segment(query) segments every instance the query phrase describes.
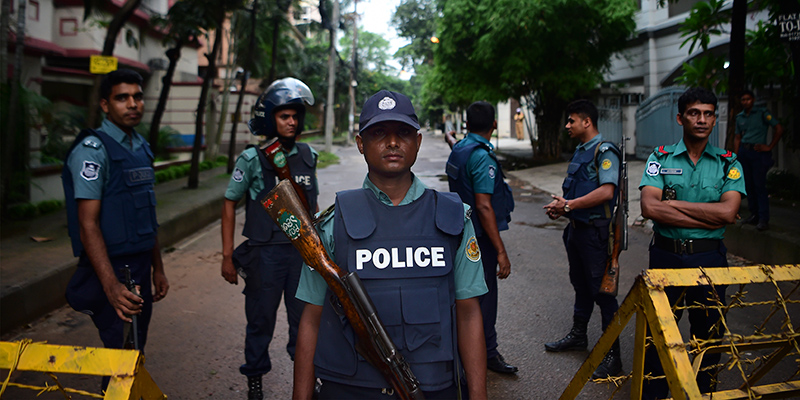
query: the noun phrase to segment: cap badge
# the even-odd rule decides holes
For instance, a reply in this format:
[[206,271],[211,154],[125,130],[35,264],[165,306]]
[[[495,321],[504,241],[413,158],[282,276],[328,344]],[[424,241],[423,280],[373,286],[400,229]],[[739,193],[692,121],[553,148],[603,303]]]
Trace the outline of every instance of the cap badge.
[[389,97],[384,97],[378,104],[378,108],[385,111],[386,110],[391,110],[395,108],[396,104],[395,100]]

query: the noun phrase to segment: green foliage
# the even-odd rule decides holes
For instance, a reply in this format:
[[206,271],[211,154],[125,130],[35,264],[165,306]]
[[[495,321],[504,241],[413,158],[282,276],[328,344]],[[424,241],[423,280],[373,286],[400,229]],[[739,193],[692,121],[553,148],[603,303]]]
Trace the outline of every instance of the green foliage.
[[[169,159],[168,148],[179,146],[183,143],[180,138],[180,132],[173,128],[167,125],[160,125],[158,133],[158,139],[156,144],[150,143],[150,146],[156,157],[160,159]],[[148,137],[150,129],[150,123],[142,123],[135,128],[139,134],[146,138]]]
[[429,65],[433,61],[435,44],[430,39],[436,35],[437,23],[441,15],[437,0],[407,0],[399,4],[392,17],[391,23],[397,28],[398,36],[411,40],[411,43],[399,49],[394,56],[400,59],[401,65],[406,69],[417,68],[425,64]]
[[48,214],[59,210],[64,207],[64,202],[60,200],[52,199],[54,200],[47,200],[37,203],[36,206],[39,214],[42,215]]
[[787,88],[792,86],[789,78],[795,76],[795,67],[792,62],[790,48],[780,40],[779,30],[775,25],[759,21],[755,30],[747,30],[746,35],[745,69],[746,79],[751,87],[761,88],[773,85]]
[[723,93],[727,92],[728,86],[728,78],[724,66],[726,60],[726,56],[718,56],[709,55],[702,57],[698,57],[682,65],[683,74],[675,79],[676,83],[689,87],[702,87],[713,91],[717,93]]
[[690,40],[689,55],[693,52],[698,42],[703,51],[707,50],[712,36],[718,36],[722,34],[722,26],[731,21],[731,14],[730,10],[722,10],[726,0],[706,0],[695,3],[688,18],[684,20],[679,29],[682,33],[681,37],[687,37],[680,47],[683,48]]
[[317,161],[317,169],[321,169],[326,167],[330,165],[337,164],[340,162],[340,158],[335,154],[324,151],[319,151],[319,157]]
[[20,203],[9,206],[7,212],[7,217],[11,220],[24,220],[33,218],[38,215],[38,209],[35,204],[29,203]]

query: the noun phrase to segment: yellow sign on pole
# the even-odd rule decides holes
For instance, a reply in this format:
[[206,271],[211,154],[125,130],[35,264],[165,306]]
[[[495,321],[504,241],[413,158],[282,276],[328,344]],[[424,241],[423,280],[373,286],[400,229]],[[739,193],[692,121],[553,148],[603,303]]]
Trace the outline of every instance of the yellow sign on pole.
[[106,74],[110,72],[114,71],[118,69],[118,60],[115,56],[110,56],[90,55],[90,72],[93,74]]

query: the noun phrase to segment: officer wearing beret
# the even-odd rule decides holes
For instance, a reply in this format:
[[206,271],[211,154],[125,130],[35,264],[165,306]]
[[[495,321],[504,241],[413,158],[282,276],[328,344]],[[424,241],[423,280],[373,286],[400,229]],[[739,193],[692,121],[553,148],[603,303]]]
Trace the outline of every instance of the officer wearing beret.
[[[120,69],[107,74],[100,83],[100,105],[106,116],[100,128],[82,130],[69,150],[62,173],[69,230],[74,255],[79,257],[78,267],[68,284],[66,296],[68,302],[75,310],[89,313],[106,348],[123,348],[123,323],[132,321],[131,316],[137,315],[139,348],[144,349],[152,310],[152,302],[164,298],[170,286],[164,272],[157,234],[154,185],[153,154],[147,142],[133,129],[141,120],[144,107],[141,76],[133,70]],[[127,265],[139,293],[138,297],[126,288],[124,269]]]
[[[766,178],[768,170],[774,163],[771,152],[780,139],[783,133],[783,127],[765,107],[754,107],[754,92],[745,89],[741,97],[741,103],[744,110],[736,115],[736,127],[734,141],[734,151],[742,165],[747,194],[748,208],[751,215],[742,222],[749,224],[755,224],[758,230],[766,230],[769,226],[769,201],[766,186]],[[767,145],[767,135],[770,125],[775,130],[771,142]]]
[[[659,147],[650,155],[640,184],[642,216],[654,220],[654,236],[650,246],[649,268],[668,268],[727,267],[726,248],[722,241],[726,225],[733,223],[745,191],[742,168],[734,153],[715,147],[709,143],[709,137],[716,123],[717,96],[705,89],[689,88],[678,100],[677,123],[683,127],[683,139],[676,144]],[[684,296],[682,287],[670,287],[664,288],[671,305],[715,305],[718,298],[725,305],[725,286],[694,286],[688,288]],[[702,340],[721,337],[723,332],[716,326],[721,314],[714,308],[704,309],[688,309],[691,336]],[[706,393],[714,390],[716,369],[702,369],[720,361],[720,353],[709,353],[704,356],[696,379],[701,392]],[[668,397],[668,386],[665,378],[644,381],[642,399],[655,399]],[[645,372],[657,377],[664,374],[655,346],[649,346],[645,358]],[[675,310],[675,318],[680,321],[683,311]]]
[[[269,347],[273,335],[282,293],[286,308],[289,325],[288,354],[294,359],[298,325],[304,305],[295,296],[303,261],[300,255],[280,229],[270,218],[259,202],[279,181],[275,168],[268,160],[263,150],[253,146],[247,148],[238,158],[225,195],[221,220],[223,256],[221,271],[223,278],[231,284],[238,284],[237,269],[245,281],[245,312],[247,320],[245,343],[245,364],[240,366],[240,373],[248,377],[248,400],[263,399],[262,376],[271,370]],[[315,99],[309,88],[302,82],[293,77],[274,81],[257,100],[252,118],[248,125],[253,134],[279,139],[283,150],[274,160],[285,160],[294,179],[304,191],[312,212],[317,211],[318,187],[316,177],[317,152],[307,144],[295,141],[304,126],[305,104],[313,105]],[[243,234],[247,239],[234,250],[235,206],[242,197],[246,197],[246,217]]]
[[[600,292],[600,287],[609,257],[609,238],[613,211],[619,191],[620,152],[614,144],[604,141],[597,129],[598,111],[594,104],[587,100],[578,100],[569,104],[566,109],[567,121],[566,127],[570,137],[580,141],[571,159],[563,185],[563,196],[553,196],[554,200],[544,207],[549,217],[553,219],[566,215],[570,221],[562,234],[569,261],[569,277],[575,293],[573,312],[573,328],[563,339],[545,344],[545,351],[560,352],[586,349],[588,344],[587,327],[595,303],[600,307],[603,331],[608,326],[619,306],[615,296]],[[617,340],[594,373],[592,378],[603,378],[620,375],[622,369],[619,341]]]
[[487,368],[495,372],[510,374],[516,373],[518,368],[505,362],[498,350],[496,323],[498,308],[498,278],[505,279],[511,274],[511,264],[499,232],[509,229],[510,215],[514,208],[513,196],[489,140],[496,127],[495,112],[494,108],[489,102],[479,101],[470,105],[467,110],[467,128],[469,132],[465,138],[453,146],[446,165],[446,170],[450,191],[458,193],[462,200],[474,210],[477,217],[472,220],[481,252],[485,279],[489,292],[479,298],[483,318],[487,357]]
[[[427,399],[456,399],[458,377],[464,377],[472,400],[486,398],[486,357],[480,308],[477,297],[487,292],[480,260],[481,255],[467,208],[456,195],[429,190],[411,171],[422,141],[418,120],[410,100],[400,93],[382,90],[365,101],[360,118],[360,129],[356,142],[368,165],[368,174],[361,189],[338,192],[334,211],[316,226],[324,246],[335,262],[344,269],[357,272],[368,292],[391,338],[410,365]],[[310,268],[303,268],[297,297],[306,303],[300,324],[294,375],[294,399],[310,399],[316,375],[322,382],[319,399],[397,399],[397,395],[378,370],[359,357],[354,347],[353,333],[346,319],[337,315],[331,304],[332,295],[322,277]]]

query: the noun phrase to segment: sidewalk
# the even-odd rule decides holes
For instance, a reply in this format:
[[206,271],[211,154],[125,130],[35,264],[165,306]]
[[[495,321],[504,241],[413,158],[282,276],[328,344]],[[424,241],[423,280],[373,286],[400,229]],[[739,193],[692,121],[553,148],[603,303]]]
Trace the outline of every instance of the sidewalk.
[[[0,242],[0,333],[5,333],[37,318],[64,304],[64,291],[78,260],[73,256],[67,231],[65,210],[28,221],[3,224]],[[200,173],[200,188],[193,190],[185,189],[186,178],[156,185],[157,213],[160,223],[159,238],[163,252],[168,250],[170,246],[219,218],[223,196],[229,179],[222,167]],[[772,202],[771,230],[759,232],[752,226],[733,225],[728,227],[725,240],[730,252],[756,263],[779,264],[800,262],[800,208],[778,202]],[[508,172],[510,176],[550,193],[559,194],[567,167],[566,161],[553,164]],[[640,215],[638,184],[644,169],[644,160],[629,160],[629,224],[633,224]],[[497,146],[500,157],[532,158],[530,142],[505,138],[498,141],[495,137],[491,142]],[[327,174],[332,177],[324,183],[334,189],[344,184],[338,167],[332,166]],[[444,172],[437,169],[429,178],[438,180]],[[359,154],[356,160],[346,157],[342,162],[362,162]],[[332,197],[319,200],[325,205],[334,202]],[[360,182],[364,175],[350,177]],[[740,215],[749,215],[744,205]],[[45,238],[49,240],[38,242],[31,238]],[[433,140],[441,140],[442,135],[433,135]],[[346,187],[354,187],[355,183],[349,182]]]
[[[0,333],[5,333],[14,328],[29,322],[64,304],[64,294],[66,286],[77,264],[77,258],[73,257],[67,229],[66,211],[62,209],[58,212],[26,221],[3,223],[0,244]],[[162,251],[219,218],[224,193],[229,179],[225,172],[225,166],[201,172],[199,188],[195,190],[185,189],[188,177],[155,185],[158,219],[160,223],[159,236]],[[47,239],[38,243],[34,238]]]

